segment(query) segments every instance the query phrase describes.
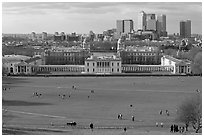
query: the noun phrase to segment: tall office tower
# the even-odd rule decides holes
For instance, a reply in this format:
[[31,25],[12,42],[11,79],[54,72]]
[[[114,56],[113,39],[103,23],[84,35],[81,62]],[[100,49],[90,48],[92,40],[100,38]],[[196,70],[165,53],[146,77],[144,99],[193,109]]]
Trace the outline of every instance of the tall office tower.
[[124,33],[127,34],[132,32],[133,30],[133,20],[124,20]]
[[192,37],[191,36],[191,21],[189,20],[185,21],[180,21],[180,36],[184,38]]
[[116,30],[117,38],[119,38],[124,31],[124,20],[117,20],[116,23]]
[[156,21],[155,14],[146,14],[146,30],[152,30],[156,31]]
[[160,35],[158,36],[162,36],[166,37],[167,36],[166,27],[166,15],[160,14],[162,15],[157,15],[157,33]]
[[36,34],[37,33],[33,32],[32,31],[31,36],[32,41],[35,41],[37,38]]
[[185,29],[185,34],[187,38],[190,37],[191,37],[191,20],[186,20]]
[[138,30],[146,30],[146,13],[143,11],[141,11],[138,16],[138,27],[137,25]]
[[47,33],[46,32],[42,32],[42,40],[46,40],[47,38]]

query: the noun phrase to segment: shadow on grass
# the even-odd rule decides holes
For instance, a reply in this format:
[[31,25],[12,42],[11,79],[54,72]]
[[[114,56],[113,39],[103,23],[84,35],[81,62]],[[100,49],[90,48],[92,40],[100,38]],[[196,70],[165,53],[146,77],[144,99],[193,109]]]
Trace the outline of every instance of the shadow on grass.
[[33,106],[48,105],[53,105],[50,103],[46,103],[32,102],[23,101],[15,100],[2,100],[2,105],[5,106]]
[[2,77],[2,84],[11,84],[24,83],[29,83],[28,79],[27,78],[23,78],[9,77]]

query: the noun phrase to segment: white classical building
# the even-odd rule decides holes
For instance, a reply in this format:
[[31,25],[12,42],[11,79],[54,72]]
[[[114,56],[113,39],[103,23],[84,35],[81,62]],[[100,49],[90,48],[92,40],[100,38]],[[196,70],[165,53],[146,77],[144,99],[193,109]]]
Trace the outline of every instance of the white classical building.
[[92,74],[115,74],[120,73],[122,72],[121,68],[122,70],[121,63],[121,58],[116,55],[109,53],[105,54],[107,53],[95,53],[97,54],[93,54],[89,59],[88,57],[85,61],[85,73]]
[[17,71],[15,67],[15,65],[22,62],[23,61],[30,59],[31,57],[19,55],[4,55],[2,58],[2,66],[4,70],[7,74],[12,73],[17,73]]
[[33,73],[32,68],[33,66],[37,66],[42,64],[42,59],[39,57],[34,57],[32,58],[27,56],[17,55],[4,55],[2,58],[2,66],[6,74],[31,74]]
[[191,61],[187,60],[185,60],[177,59],[173,57],[168,55],[164,55],[161,59],[161,65],[164,66],[172,66],[173,70],[172,71],[173,74],[191,74]]

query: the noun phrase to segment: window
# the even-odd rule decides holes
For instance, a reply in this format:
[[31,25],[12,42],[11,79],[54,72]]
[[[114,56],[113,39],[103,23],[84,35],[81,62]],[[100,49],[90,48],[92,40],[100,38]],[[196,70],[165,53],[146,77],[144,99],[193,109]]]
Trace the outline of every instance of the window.
[[93,67],[95,64],[96,63],[93,63]]
[[117,63],[117,66],[119,66],[119,63]]
[[89,72],[89,69],[87,69],[87,72]]
[[89,63],[87,63],[87,66],[89,66]]
[[119,72],[119,68],[118,67],[117,72]]
[[114,66],[114,63],[112,63],[112,66]]
[[93,73],[95,71],[93,67]]

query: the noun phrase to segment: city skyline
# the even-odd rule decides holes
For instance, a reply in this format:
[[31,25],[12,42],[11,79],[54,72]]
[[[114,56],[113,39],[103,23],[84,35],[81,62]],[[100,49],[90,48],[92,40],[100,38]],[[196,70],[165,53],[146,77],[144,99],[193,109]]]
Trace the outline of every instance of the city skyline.
[[54,34],[54,32],[62,32],[69,33],[73,32],[82,33],[87,33],[91,30],[95,33],[101,33],[105,30],[116,28],[116,20],[131,19],[134,21],[134,30],[137,30],[138,24],[138,15],[140,11],[144,11],[149,14],[149,13],[162,14],[166,15],[166,29],[168,34],[179,33],[180,30],[179,25],[180,21],[185,20],[191,20],[192,28],[192,34],[202,34],[202,2],[164,2],[166,3],[150,2],[146,3],[142,2],[121,2],[123,3],[115,2],[66,2],[68,3],[62,2],[36,2],[32,3],[28,2],[27,3],[13,2],[8,3],[4,2],[2,4],[2,33],[30,33],[33,31],[37,33],[42,33],[43,31]]

